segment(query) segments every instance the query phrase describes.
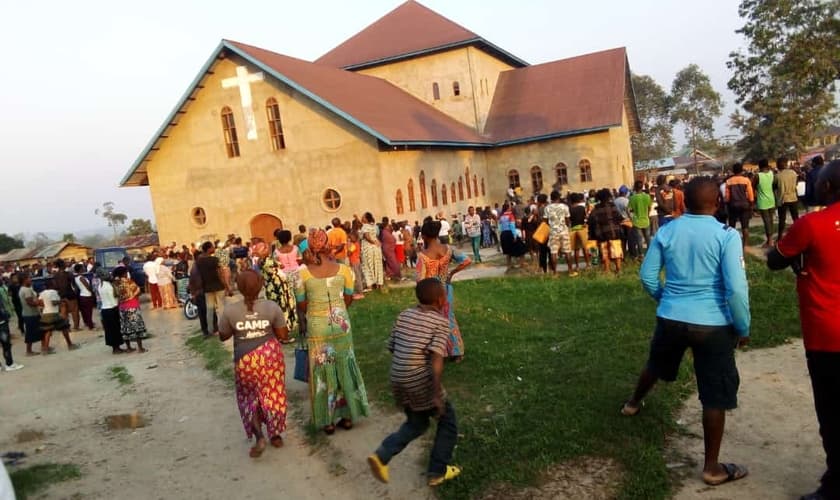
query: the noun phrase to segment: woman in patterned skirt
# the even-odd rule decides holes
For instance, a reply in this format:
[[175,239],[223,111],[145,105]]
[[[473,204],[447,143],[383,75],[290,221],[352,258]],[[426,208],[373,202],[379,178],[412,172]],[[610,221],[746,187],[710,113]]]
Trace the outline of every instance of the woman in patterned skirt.
[[[458,324],[454,314],[454,291],[451,281],[453,276],[471,264],[471,259],[448,245],[439,242],[440,222],[429,219],[422,225],[421,236],[424,242],[424,250],[418,254],[418,258],[416,278],[418,282],[424,279],[431,278],[439,279],[445,286],[447,294],[447,301],[443,314],[448,317],[450,328],[450,339],[448,345],[449,358],[459,362],[464,356],[464,344]],[[449,269],[451,262],[455,262],[457,265],[450,273]]]
[[262,275],[265,285],[265,295],[267,299],[278,304],[284,314],[286,326],[292,331],[298,327],[297,308],[294,291],[294,280],[282,269],[282,265],[277,259],[273,251],[264,261],[262,265]]
[[369,410],[366,392],[360,370],[355,358],[350,321],[347,309],[353,300],[354,276],[349,267],[332,261],[326,232],[318,229],[312,229],[308,239],[313,261],[306,268],[301,270],[296,293],[299,306],[306,314],[309,361],[309,383],[313,422],[316,428],[321,428],[328,434],[332,434],[337,426],[347,429],[352,428],[354,419],[368,415]]
[[147,352],[142,343],[142,339],[146,337],[146,328],[141,314],[139,301],[140,289],[128,274],[127,268],[121,266],[115,268],[112,273],[114,278],[114,285],[119,302],[120,329],[127,348],[127,352],[135,351],[131,346],[132,341],[136,342],[140,353]]
[[378,229],[376,225],[372,214],[368,212],[363,215],[363,224],[360,233],[362,243],[361,247],[362,253],[362,266],[365,283],[365,290],[375,289],[383,286],[384,282],[383,255],[381,244],[378,238]]
[[266,440],[262,430],[265,425],[272,446],[278,448],[283,445],[281,434],[285,429],[287,403],[285,387],[285,364],[281,342],[288,340],[288,330],[283,312],[277,304],[271,301],[257,298],[264,283],[262,277],[254,270],[246,270],[238,274],[236,282],[238,290],[243,294],[244,301],[226,306],[219,322],[220,341],[234,337],[234,361],[237,402],[242,422],[248,439],[255,438],[256,442],[250,451],[250,456],[257,459],[266,447]]

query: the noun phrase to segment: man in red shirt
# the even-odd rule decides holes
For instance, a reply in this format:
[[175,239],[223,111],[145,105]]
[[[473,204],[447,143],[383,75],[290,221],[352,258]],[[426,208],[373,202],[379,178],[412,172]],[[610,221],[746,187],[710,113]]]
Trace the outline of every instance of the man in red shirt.
[[827,469],[821,480],[821,487],[816,491],[800,498],[805,500],[840,499],[840,318],[840,261],[838,251],[840,247],[840,159],[823,168],[817,181],[817,192],[827,209],[810,213],[796,221],[789,231],[768,254],[768,266],[776,271],[791,265],[797,275],[797,290],[799,298],[801,326],[809,372],[811,378],[817,415],[826,458]]

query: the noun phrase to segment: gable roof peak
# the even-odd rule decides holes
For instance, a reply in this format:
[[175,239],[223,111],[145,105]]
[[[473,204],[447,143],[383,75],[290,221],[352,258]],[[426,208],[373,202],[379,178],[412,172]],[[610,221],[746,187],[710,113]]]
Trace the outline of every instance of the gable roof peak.
[[414,0],[408,0],[386,14],[316,60],[316,63],[352,70],[410,58],[451,48],[476,44],[516,67],[527,66],[525,62],[488,42],[475,33]]

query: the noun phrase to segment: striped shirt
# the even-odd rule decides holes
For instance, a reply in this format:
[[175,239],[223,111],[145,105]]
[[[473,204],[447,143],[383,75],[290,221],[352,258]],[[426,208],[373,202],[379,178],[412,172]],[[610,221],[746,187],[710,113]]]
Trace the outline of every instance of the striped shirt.
[[[400,313],[391,332],[388,348],[393,353],[390,376],[394,398],[398,405],[413,411],[431,410],[434,406],[434,385],[431,358],[432,352],[446,358],[449,335],[449,323],[447,318],[437,311],[424,309],[417,306]],[[445,392],[442,388],[441,398],[445,398]]]

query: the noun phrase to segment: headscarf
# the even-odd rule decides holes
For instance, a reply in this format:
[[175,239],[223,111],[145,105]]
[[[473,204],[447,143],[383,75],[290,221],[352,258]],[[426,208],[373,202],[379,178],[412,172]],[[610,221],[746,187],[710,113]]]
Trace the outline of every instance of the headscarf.
[[261,275],[255,271],[250,269],[238,272],[236,281],[238,290],[243,295],[245,304],[248,312],[253,312],[253,307],[262,288],[264,281]]
[[308,242],[309,248],[313,253],[318,254],[327,253],[329,250],[329,242],[327,234],[324,230],[316,228],[312,228],[309,233]]

